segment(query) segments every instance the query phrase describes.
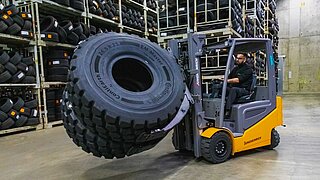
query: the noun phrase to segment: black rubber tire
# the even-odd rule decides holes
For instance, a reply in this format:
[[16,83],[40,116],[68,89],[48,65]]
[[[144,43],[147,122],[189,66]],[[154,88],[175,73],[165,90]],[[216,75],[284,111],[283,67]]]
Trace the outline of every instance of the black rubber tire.
[[[1,74],[6,70],[4,66],[1,64],[0,65],[0,74]],[[1,77],[1,76],[0,75],[0,77]]]
[[31,13],[27,12],[20,12],[20,16],[25,20],[27,21],[27,19],[30,23],[32,19]]
[[59,40],[62,44],[63,43],[66,41],[67,37],[67,32],[60,26],[57,27],[57,32],[59,36]]
[[82,34],[79,36],[79,40],[82,41],[86,40],[87,38],[85,34]]
[[35,109],[31,109],[30,117],[32,118],[33,117],[38,117],[38,111]]
[[99,7],[97,10],[96,8],[95,14],[99,16],[101,16],[103,12]]
[[25,125],[28,126],[36,125],[39,124],[39,118],[29,118]]
[[96,27],[91,25],[90,28],[90,33],[91,35],[95,35],[97,32],[97,31]]
[[59,42],[59,37],[58,33],[54,32],[41,32],[42,40],[46,41]]
[[26,76],[24,72],[20,71],[17,72],[17,73],[13,75],[11,80],[13,84],[14,83],[17,83],[22,81]]
[[4,65],[10,60],[10,56],[4,51],[0,50],[0,64]]
[[75,33],[73,32],[69,34],[67,38],[67,40],[70,44],[75,45],[77,45],[79,41],[79,36]]
[[5,121],[8,117],[7,113],[4,112],[0,110],[0,122],[1,122]]
[[30,83],[31,84],[36,82],[36,78],[33,76],[27,76],[20,82],[26,83]]
[[21,62],[22,56],[17,52],[13,52],[13,51],[8,54],[10,56],[10,60],[9,60],[12,64],[16,65]]
[[71,4],[71,8],[72,7],[75,9],[82,11],[84,11],[84,6],[83,2],[74,0],[70,0],[71,3],[72,1],[74,2],[69,4]]
[[[145,132],[165,127],[175,115],[183,99],[185,90],[184,79],[181,69],[170,54],[156,44],[141,38],[124,34],[110,33],[103,33],[90,38],[87,41],[82,43],[76,51],[71,62],[70,81],[67,86],[69,94],[70,100],[74,106],[73,109],[78,119],[90,130],[103,138],[125,145],[129,144],[127,149],[121,149],[126,156],[139,151],[136,145],[149,144],[146,142],[137,140],[138,136]],[[130,57],[131,60],[126,59],[124,64],[117,64],[120,66],[111,66],[122,56]],[[92,67],[83,69],[85,62],[93,65]],[[153,144],[159,142],[165,135],[153,140]],[[101,74],[102,79],[95,77],[92,73],[97,74]],[[139,59],[143,59],[148,66],[143,65]],[[141,73],[141,82],[136,74],[137,72]],[[97,50],[94,52],[89,50],[93,48]],[[132,70],[123,68],[129,66]],[[103,57],[103,61],[97,60]],[[122,83],[123,88],[117,82]],[[152,75],[152,80],[148,80]],[[123,72],[132,72],[127,74]],[[107,63],[102,65],[101,62]],[[100,68],[104,68],[103,72]]]
[[82,33],[83,35],[83,29],[80,23],[76,23],[73,25],[74,29],[73,27],[73,32],[77,34],[79,37]]
[[9,16],[6,14],[2,14],[1,16],[1,20],[6,23],[7,26],[9,27],[13,25],[14,23],[13,19]]
[[15,120],[17,120],[21,117],[20,116],[19,112],[13,109],[12,109],[8,112],[8,116]]
[[19,9],[13,4],[10,5],[5,7],[4,12],[8,15],[12,16],[18,14],[19,13]]
[[9,26],[7,30],[6,31],[7,34],[14,35],[18,34],[21,30],[21,27],[16,23],[12,24],[14,25]]
[[0,130],[3,130],[11,128],[13,125],[14,127],[15,121],[11,118],[6,119],[4,122],[3,121],[0,127]]
[[36,73],[35,67],[33,66],[28,66],[28,71],[26,72],[26,76],[31,76],[35,77]]
[[68,67],[51,67],[53,68],[49,68],[48,71],[48,75],[67,75],[68,73]]
[[33,60],[33,58],[31,55],[30,57],[26,57],[22,58],[21,62],[29,66],[34,65],[35,64]]
[[9,71],[4,71],[4,72],[0,74],[0,83],[3,83],[9,81],[12,77],[12,76]]
[[5,65],[5,67],[10,73],[11,74],[13,75],[16,74],[17,71],[17,67],[13,64],[11,62],[7,62]]
[[106,18],[108,17],[108,13],[105,9],[102,13],[102,15],[105,19]]
[[49,91],[50,90],[46,91],[46,99],[49,100],[55,100],[55,92],[57,91],[53,90]]
[[65,50],[61,49],[53,49],[47,52],[49,53],[46,54],[46,58],[49,59],[68,59],[69,57],[69,52]]
[[30,117],[31,113],[31,109],[26,107],[21,107],[23,108],[20,108],[19,112],[20,114],[25,116]]
[[278,146],[280,142],[280,136],[278,132],[276,131],[278,130],[272,129],[271,134],[271,144],[265,148],[267,148],[267,149],[271,150]]
[[69,60],[67,59],[56,59],[52,60],[49,60],[48,62],[48,66],[51,67],[69,67]]
[[68,76],[66,75],[47,75],[49,76],[45,79],[51,82],[67,82],[68,80]]
[[230,157],[232,150],[232,144],[230,136],[225,132],[218,132],[215,134],[210,138],[208,138],[202,137],[201,144],[201,153],[204,158],[208,161],[215,164],[224,162]]
[[87,37],[91,36],[90,35],[90,28],[88,27],[89,26],[81,22],[80,24],[81,24],[83,30],[83,34]]
[[28,109],[33,109],[37,108],[38,104],[38,100],[36,99],[32,99],[34,100],[26,101],[25,103],[25,107],[30,108]]
[[13,16],[12,17],[12,18],[16,24],[17,23],[20,27],[23,27],[25,22],[23,18],[19,15],[18,14]]
[[13,103],[13,107],[12,108],[17,111],[21,111],[20,110],[24,105],[24,101],[21,97],[17,96],[17,97],[12,98]]
[[21,72],[27,73],[29,71],[29,67],[24,63],[21,62],[16,65],[17,69],[23,71]]
[[17,127],[21,127],[25,125],[28,120],[28,117],[21,115],[19,119],[15,121],[15,126]]
[[69,20],[65,20],[59,23],[59,25],[64,29],[68,36],[72,31],[73,29],[73,25],[71,21]]
[[70,6],[70,1],[68,0],[53,0],[59,4],[64,5],[68,7]]
[[93,14],[96,14],[96,7],[94,6],[90,6],[89,8],[89,12]]
[[41,34],[43,32],[56,32],[58,25],[58,21],[52,16],[47,16],[41,21],[40,26],[41,30]]
[[0,20],[0,33],[5,32],[7,30],[8,26],[4,21]]

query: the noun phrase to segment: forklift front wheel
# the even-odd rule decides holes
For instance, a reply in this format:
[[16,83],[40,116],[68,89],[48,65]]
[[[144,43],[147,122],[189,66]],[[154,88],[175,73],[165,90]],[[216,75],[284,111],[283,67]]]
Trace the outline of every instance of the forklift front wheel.
[[271,134],[271,144],[265,148],[267,148],[267,149],[271,150],[278,146],[280,142],[280,136],[278,132],[276,131],[278,130],[272,129]]
[[210,139],[208,138],[202,137],[201,148],[202,155],[206,160],[215,164],[224,162],[225,161],[230,157],[232,146],[231,140],[228,134],[224,132],[217,132],[217,133],[213,135]]

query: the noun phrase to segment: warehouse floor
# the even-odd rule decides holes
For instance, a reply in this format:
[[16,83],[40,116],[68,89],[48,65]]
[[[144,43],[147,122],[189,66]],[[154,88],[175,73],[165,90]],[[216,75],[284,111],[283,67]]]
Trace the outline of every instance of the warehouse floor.
[[16,135],[0,137],[0,167],[1,179],[44,179],[48,180],[55,179],[59,180],[64,179],[145,179],[282,179],[320,179],[320,173],[320,99],[320,95],[305,95],[295,96],[291,95],[284,98],[284,108],[285,122],[288,128],[278,127],[281,138],[281,143],[276,149],[271,151],[262,149],[248,151],[240,154],[225,163],[214,165],[208,163],[202,159],[194,159],[192,155],[177,153],[171,145],[171,136],[167,136],[164,140],[153,149],[137,155],[127,158],[115,160],[109,160],[97,158],[85,153],[74,145],[66,134],[63,127],[57,127],[52,129],[30,132]]

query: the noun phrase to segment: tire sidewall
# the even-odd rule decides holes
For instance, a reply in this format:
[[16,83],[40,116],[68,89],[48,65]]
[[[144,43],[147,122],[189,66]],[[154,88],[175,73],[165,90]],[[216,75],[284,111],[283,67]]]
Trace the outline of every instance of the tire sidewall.
[[[117,33],[118,38],[113,37],[114,33],[107,33],[102,35],[105,38],[97,38],[100,40],[91,41],[85,53],[85,58],[77,59],[76,63],[84,73],[86,83],[90,84],[91,91],[95,91],[95,93],[91,92],[90,95],[94,94],[99,96],[97,97],[92,97],[96,102],[95,106],[105,107],[108,103],[108,111],[125,116],[127,115],[130,119],[130,113],[138,114],[142,117],[146,118],[152,114],[156,113],[161,114],[161,111],[168,112],[168,109],[174,109],[176,105],[172,102],[177,101],[178,93],[183,93],[184,88],[183,83],[178,81],[184,78],[178,66],[167,52],[163,53],[163,50],[149,42],[145,44],[146,40],[126,35],[118,35]],[[146,66],[152,72],[154,81],[148,90],[141,92],[131,92],[120,87],[116,82],[112,75],[112,67],[119,59],[133,57]],[[167,118],[167,114],[162,114],[163,118]],[[121,114],[124,110],[129,113]],[[162,68],[166,68],[168,72],[167,72]],[[101,56],[99,61],[97,57]],[[95,48],[95,52],[91,50]],[[92,59],[92,61],[88,61],[88,59]],[[166,55],[165,58],[161,56]],[[170,80],[167,81],[168,76]]]

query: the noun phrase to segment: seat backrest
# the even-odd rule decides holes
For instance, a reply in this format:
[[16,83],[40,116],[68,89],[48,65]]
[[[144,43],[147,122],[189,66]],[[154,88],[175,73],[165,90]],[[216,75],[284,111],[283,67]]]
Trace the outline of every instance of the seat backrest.
[[253,92],[256,86],[257,79],[257,75],[255,74],[253,74],[253,76],[252,83],[250,88],[250,92]]

